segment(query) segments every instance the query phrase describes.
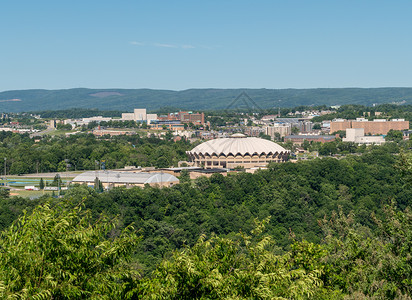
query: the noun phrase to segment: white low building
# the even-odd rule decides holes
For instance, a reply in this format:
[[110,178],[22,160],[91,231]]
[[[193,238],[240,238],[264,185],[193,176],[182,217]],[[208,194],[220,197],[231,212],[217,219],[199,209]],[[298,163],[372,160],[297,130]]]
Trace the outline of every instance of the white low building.
[[360,145],[360,144],[373,145],[371,144],[380,145],[386,142],[383,136],[365,136],[364,133],[364,128],[349,128],[347,129],[346,130],[346,138],[341,139],[344,142],[353,142]]
[[88,171],[81,174],[75,177],[71,183],[86,184],[90,186],[94,186],[96,178],[102,183],[103,187],[108,188],[125,186],[123,187],[130,187],[137,186],[142,187],[146,184],[153,186],[159,186],[163,187],[168,186],[168,187],[179,183],[179,179],[171,174],[160,172],[128,172],[108,171],[104,171],[101,170],[97,171]]

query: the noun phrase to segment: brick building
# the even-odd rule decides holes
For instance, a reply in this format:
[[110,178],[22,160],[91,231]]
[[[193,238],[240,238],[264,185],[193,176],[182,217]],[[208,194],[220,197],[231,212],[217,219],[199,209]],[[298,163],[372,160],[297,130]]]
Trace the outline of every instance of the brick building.
[[204,125],[204,115],[203,111],[202,113],[182,112],[178,112],[177,118],[182,122],[185,123],[192,123],[196,125]]
[[387,134],[389,130],[402,130],[409,129],[409,121],[405,121],[404,119],[395,119],[388,121],[385,119],[376,119],[372,121],[368,121],[367,119],[362,118],[358,118],[355,120],[349,120],[339,119],[333,120],[330,124],[330,133],[342,130],[343,131],[350,128],[363,128],[366,135],[367,134],[378,135],[383,134]]

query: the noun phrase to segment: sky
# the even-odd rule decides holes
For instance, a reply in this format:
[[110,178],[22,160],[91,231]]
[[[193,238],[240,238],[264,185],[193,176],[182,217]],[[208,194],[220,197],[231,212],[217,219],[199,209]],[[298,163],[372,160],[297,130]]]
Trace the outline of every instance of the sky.
[[384,87],[412,87],[412,1],[348,0],[309,1],[279,0],[264,1],[228,0],[187,1],[129,0],[112,1],[78,0],[64,1],[2,0],[0,4],[0,91],[27,89],[110,88],[142,88],[180,90],[192,88],[267,88],[272,89],[295,88]]

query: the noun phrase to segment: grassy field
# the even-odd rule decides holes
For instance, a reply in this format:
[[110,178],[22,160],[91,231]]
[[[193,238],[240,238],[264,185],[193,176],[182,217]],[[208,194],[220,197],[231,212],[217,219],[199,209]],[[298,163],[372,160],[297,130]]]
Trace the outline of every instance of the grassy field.
[[16,196],[32,198],[34,197],[35,198],[39,197],[43,195],[52,195],[52,191],[29,191],[22,189],[15,189],[11,191],[10,192],[10,196]]
[[49,133],[48,134],[48,135],[53,136],[65,135],[67,133],[72,133],[77,131],[79,130],[57,130],[57,129]]

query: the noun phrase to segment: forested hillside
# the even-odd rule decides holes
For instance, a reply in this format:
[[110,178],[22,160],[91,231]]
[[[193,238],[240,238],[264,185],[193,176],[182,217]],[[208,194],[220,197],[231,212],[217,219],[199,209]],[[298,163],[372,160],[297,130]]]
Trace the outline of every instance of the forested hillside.
[[[79,89],[55,90],[21,90],[0,92],[0,112],[42,111],[45,107],[49,110],[59,110],[71,108],[93,108],[105,110],[131,111],[135,108],[146,108],[150,110],[157,110],[165,106],[193,110],[230,109],[242,108],[255,110],[277,107],[294,107],[298,106],[359,104],[369,106],[375,103],[399,103],[412,104],[412,88],[339,88],[317,89],[192,89],[180,91],[140,89],[93,89],[77,88]],[[245,97],[240,101],[234,101],[242,92],[246,92],[252,100]]]
[[[155,299],[235,298],[342,299],[345,295],[352,299],[369,297],[381,299],[396,299],[411,296],[412,261],[410,256],[412,244],[412,217],[410,210],[412,195],[411,153],[393,153],[393,146],[380,146],[361,156],[352,156],[342,159],[327,158],[297,163],[272,164],[268,170],[261,170],[255,174],[239,173],[227,177],[217,174],[209,178],[201,177],[192,182],[184,173],[178,186],[160,189],[151,187],[126,189],[117,188],[103,194],[84,186],[73,188],[61,199],[40,199],[35,202],[2,194],[0,220],[4,232],[0,240],[0,249],[8,249],[0,253],[0,293],[10,296],[14,293],[46,293],[79,299],[88,294]],[[11,227],[12,216],[17,217],[25,206],[30,212],[39,203],[47,203],[46,207],[35,209],[33,217],[26,217]],[[44,272],[39,269],[38,258],[32,262],[22,258],[41,257],[46,261]],[[97,267],[93,274],[80,262],[85,256],[87,263]],[[100,227],[110,219],[118,226]],[[8,241],[20,238],[24,243],[13,245]],[[12,280],[9,273],[12,267],[16,280]],[[101,262],[107,254],[110,265]],[[85,286],[82,276],[91,280]],[[72,278],[67,286],[64,278]],[[80,213],[87,209],[91,215]],[[87,229],[87,224],[96,224]],[[132,225],[138,232],[131,231]]]

